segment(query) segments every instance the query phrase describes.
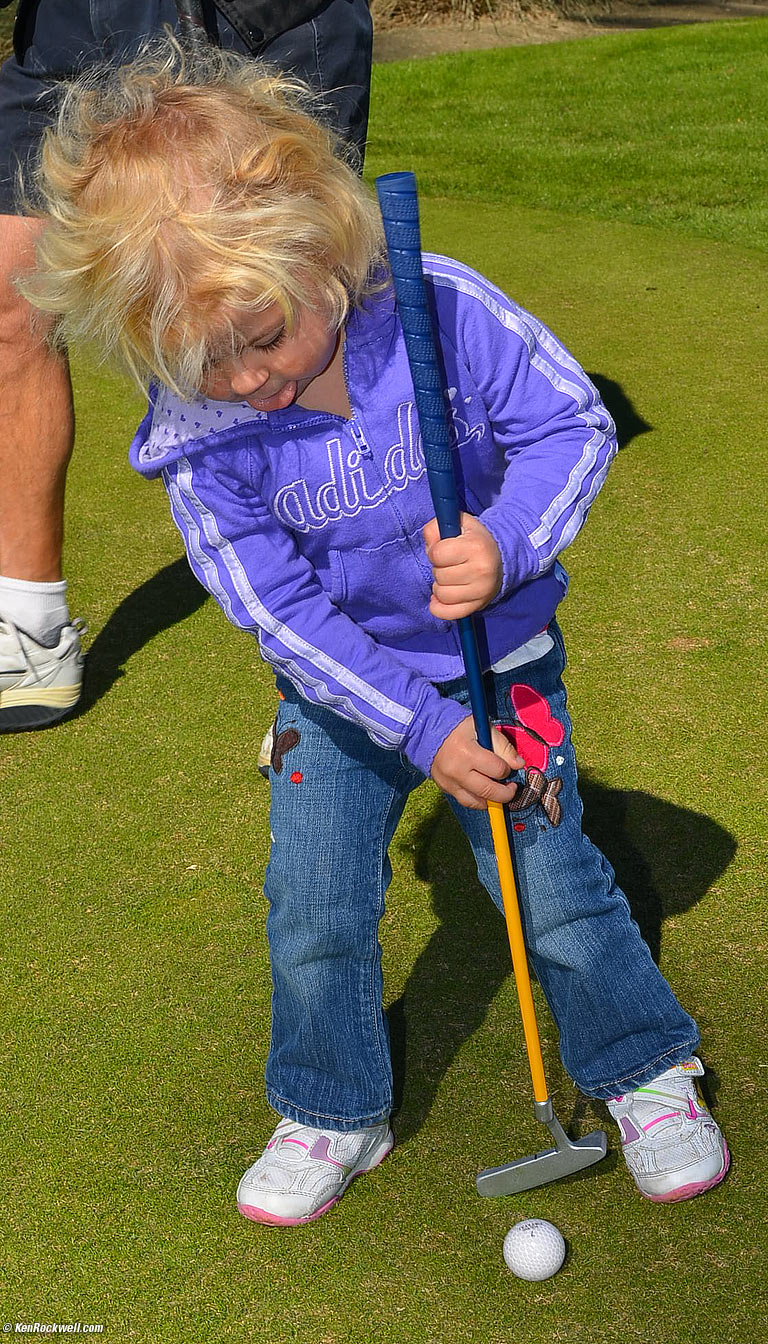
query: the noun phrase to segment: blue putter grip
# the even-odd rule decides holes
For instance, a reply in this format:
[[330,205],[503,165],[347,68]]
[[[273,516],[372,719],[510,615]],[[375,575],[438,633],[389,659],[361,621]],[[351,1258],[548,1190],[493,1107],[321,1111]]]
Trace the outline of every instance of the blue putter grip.
[[[402,326],[412,379],[431,496],[441,536],[452,537],[460,534],[459,507],[452,457],[453,434],[443,390],[441,369],[436,350],[434,331],[428,305],[422,265],[417,186],[415,176],[411,171],[378,176],[376,184],[398,310]],[[489,751],[493,748],[474,623],[470,616],[458,621],[464,663],[478,742]]]
[[437,357],[422,268],[418,200],[415,175],[411,171],[378,176],[376,183],[398,309],[402,325],[413,383],[429,483],[441,536],[457,536],[460,531],[458,502],[451,454],[452,437],[447,418],[440,367]]

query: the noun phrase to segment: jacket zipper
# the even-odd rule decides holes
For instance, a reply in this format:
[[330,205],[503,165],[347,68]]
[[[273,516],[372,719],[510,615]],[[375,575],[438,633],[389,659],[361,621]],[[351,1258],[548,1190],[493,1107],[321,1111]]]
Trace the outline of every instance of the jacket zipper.
[[350,394],[347,359],[347,346],[345,337],[342,359],[342,366],[345,388],[351,412],[351,418],[348,423],[349,432],[362,458],[369,460],[372,459],[373,454],[358,420],[354,405]]

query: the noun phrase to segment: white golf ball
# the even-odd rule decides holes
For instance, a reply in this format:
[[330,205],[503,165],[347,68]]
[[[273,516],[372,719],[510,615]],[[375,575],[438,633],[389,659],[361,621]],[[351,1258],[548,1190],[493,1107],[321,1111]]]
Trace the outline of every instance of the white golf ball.
[[503,1244],[503,1253],[506,1264],[518,1278],[529,1281],[542,1281],[551,1277],[561,1268],[566,1254],[566,1246],[563,1236],[552,1223],[539,1219],[526,1219],[515,1224],[506,1235]]

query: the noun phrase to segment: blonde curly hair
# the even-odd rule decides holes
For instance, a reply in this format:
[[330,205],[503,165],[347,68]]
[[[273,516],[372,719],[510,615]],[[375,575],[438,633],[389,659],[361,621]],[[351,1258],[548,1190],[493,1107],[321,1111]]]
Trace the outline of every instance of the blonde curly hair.
[[156,379],[184,396],[196,393],[204,380],[211,338],[238,354],[238,336],[227,315],[233,310],[259,312],[277,303],[292,330],[302,306],[322,310],[337,330],[350,310],[383,283],[384,249],[377,205],[350,165],[338,156],[336,138],[314,115],[318,102],[303,84],[255,61],[215,49],[189,59],[170,34],[145,46],[137,59],[124,67],[93,69],[66,88],[57,120],[44,138],[30,198],[32,212],[44,218],[35,271],[18,282],[31,304],[57,316],[57,340],[94,342],[107,357],[116,357],[143,387]]

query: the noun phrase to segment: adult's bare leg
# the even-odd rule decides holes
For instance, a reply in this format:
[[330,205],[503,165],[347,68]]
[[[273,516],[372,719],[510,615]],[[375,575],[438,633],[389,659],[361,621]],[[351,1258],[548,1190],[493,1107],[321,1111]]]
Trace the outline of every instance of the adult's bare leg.
[[74,420],[68,361],[46,345],[39,315],[33,319],[30,307],[14,288],[13,277],[33,264],[38,222],[21,216],[0,216],[0,576],[48,583],[61,579],[65,479],[73,444]]
[[68,361],[48,347],[41,323],[15,289],[13,277],[33,264],[37,222],[20,216],[1,215],[0,220],[0,732],[45,727],[71,710],[81,695],[83,661],[77,629],[70,622],[61,567],[65,480],[73,443],[74,419]]

